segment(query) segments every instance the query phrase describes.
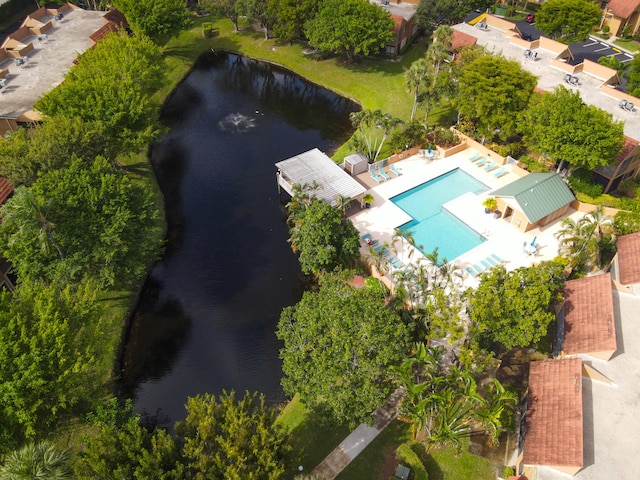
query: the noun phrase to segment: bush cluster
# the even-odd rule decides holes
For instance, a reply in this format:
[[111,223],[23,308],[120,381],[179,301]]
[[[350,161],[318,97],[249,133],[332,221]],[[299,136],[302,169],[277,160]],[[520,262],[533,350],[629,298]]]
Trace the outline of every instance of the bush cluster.
[[591,197],[599,197],[603,192],[603,186],[593,181],[591,172],[583,169],[577,169],[568,179],[569,184],[574,191],[585,194]]

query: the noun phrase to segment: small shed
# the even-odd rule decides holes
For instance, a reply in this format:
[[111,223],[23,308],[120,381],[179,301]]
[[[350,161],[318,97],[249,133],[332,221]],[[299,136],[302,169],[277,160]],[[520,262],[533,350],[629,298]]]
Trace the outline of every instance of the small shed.
[[564,301],[561,313],[565,320],[558,325],[564,327],[564,340],[562,350],[567,354],[572,355],[585,354],[608,361],[617,349],[611,275],[608,273],[566,281],[564,289]]
[[559,218],[569,210],[571,202],[575,201],[575,197],[560,175],[556,173],[531,173],[491,192],[490,195],[495,197],[498,201],[498,209],[501,213],[501,217],[523,232],[530,230],[537,227],[542,227]]
[[522,464],[534,468],[544,466],[574,476],[584,465],[583,442],[582,364],[578,357],[560,360],[536,361],[530,363],[529,382],[524,427],[524,445],[522,455]]
[[636,232],[631,234],[623,235],[617,238],[617,252],[613,260],[611,267],[611,274],[619,290],[640,295],[640,232]]
[[338,196],[361,201],[366,188],[348,174],[345,170],[317,148],[315,148],[290,158],[276,163],[278,184],[293,197],[293,185],[301,185],[317,183],[320,187],[315,194],[318,198],[332,205]]
[[363,173],[367,172],[368,168],[368,158],[362,153],[359,152],[346,156],[343,161],[343,169],[348,172],[353,176]]

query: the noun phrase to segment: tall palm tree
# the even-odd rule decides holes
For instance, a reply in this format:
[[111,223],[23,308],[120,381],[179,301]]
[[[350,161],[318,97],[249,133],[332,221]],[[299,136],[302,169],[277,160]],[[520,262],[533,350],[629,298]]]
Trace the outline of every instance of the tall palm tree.
[[4,480],[63,480],[72,478],[70,464],[70,455],[67,450],[59,448],[50,442],[43,441],[38,443],[32,443],[25,446],[19,450],[14,451],[7,456],[4,464],[0,469],[0,477]]
[[378,148],[373,159],[375,161],[379,155],[383,145],[391,132],[395,128],[404,125],[404,122],[400,118],[392,116],[391,114],[381,112],[375,125],[379,129],[383,130],[383,135],[378,146]]
[[435,87],[435,81],[440,72],[442,62],[448,58],[451,48],[453,36],[453,29],[449,26],[445,25],[441,25],[434,31],[433,40],[426,52],[426,58],[431,61],[435,70],[434,80],[433,81]]
[[365,154],[371,161],[375,149],[373,133],[373,128],[371,127],[375,124],[377,115],[380,110],[374,111],[365,109],[363,110],[350,113],[349,117],[353,126],[356,130],[358,137],[362,143],[362,150],[366,150]]
[[[364,110],[357,112],[351,112],[350,117],[352,124],[357,130],[358,135],[366,152],[364,152],[371,161],[375,161],[380,153],[381,149],[392,129],[403,124],[401,120],[378,109],[376,110]],[[380,139],[379,130],[384,131]]]
[[405,71],[405,84],[408,90],[414,94],[414,100],[410,120],[410,122],[414,120],[420,97],[424,88],[429,86],[432,82],[431,76],[433,68],[425,58],[422,58],[412,63],[409,69]]

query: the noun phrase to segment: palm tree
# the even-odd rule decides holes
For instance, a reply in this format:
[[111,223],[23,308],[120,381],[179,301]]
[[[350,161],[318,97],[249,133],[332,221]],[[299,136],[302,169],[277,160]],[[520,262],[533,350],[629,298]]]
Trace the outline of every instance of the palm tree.
[[441,366],[440,359],[441,349],[428,349],[420,342],[413,354],[401,365],[390,370],[399,386],[404,387],[404,395],[400,408],[400,417],[412,423],[414,440],[422,431],[426,436],[427,447],[448,445],[460,449],[462,438],[478,434],[487,434],[496,440],[502,427],[500,420],[504,408],[516,404],[514,395],[506,391],[498,381],[494,379],[490,382],[484,397],[479,394],[476,382],[470,372],[451,366],[447,370]]
[[435,87],[435,82],[440,72],[440,69],[443,61],[448,58],[451,49],[453,34],[453,30],[450,26],[444,25],[440,25],[434,32],[433,37],[433,41],[427,50],[426,55],[427,59],[431,61],[435,70],[433,84]]
[[373,159],[375,161],[378,157],[383,146],[392,129],[404,125],[404,123],[402,120],[387,113],[383,113],[378,110],[379,114],[378,119],[375,126],[383,131],[383,135],[381,139],[377,150]]
[[419,100],[423,87],[431,84],[432,67],[431,66],[426,59],[422,58],[412,63],[409,69],[405,71],[405,84],[408,90],[412,92],[414,96],[414,100],[411,114],[410,121],[414,121]]
[[612,234],[613,218],[604,214],[603,208],[600,204],[595,210],[586,214],[577,222],[567,217],[561,223],[562,228],[555,235],[560,241],[559,250],[560,254],[570,259],[572,267],[581,266],[599,268],[601,261],[601,252],[604,241],[610,239]]
[[[369,110],[364,110],[357,112],[351,112],[350,117],[352,124],[357,130],[358,135],[366,152],[367,157],[374,162],[377,158],[381,149],[392,129],[404,123],[401,120],[393,116],[378,109],[373,111]],[[380,140],[378,130],[382,130],[383,134]]]
[[374,139],[372,135],[372,125],[375,124],[376,118],[375,119],[376,112],[380,112],[379,110],[375,111],[367,110],[363,110],[350,113],[349,117],[352,123],[352,126],[355,128],[359,138],[363,144],[361,149],[366,151],[366,156],[371,160],[373,155],[374,147]]
[[346,217],[346,211],[348,206],[351,202],[352,201],[351,197],[345,196],[339,194],[334,197],[334,201],[332,205],[339,209],[343,217]]
[[27,232],[32,238],[36,238],[40,245],[42,252],[49,258],[55,251],[61,260],[66,258],[54,234],[55,225],[47,219],[47,213],[52,207],[48,205],[41,205],[33,191],[25,186],[20,186],[16,188],[14,196],[4,205],[0,211],[4,224],[10,227]]
[[478,420],[484,433],[489,436],[492,442],[496,443],[502,429],[502,416],[505,409],[512,409],[517,403],[517,393],[506,389],[497,379],[493,378],[486,388],[487,392],[484,398],[481,408],[477,409],[476,414]]
[[315,180],[311,183],[298,184],[298,183],[292,185],[292,199],[285,206],[289,212],[289,215],[287,221],[290,225],[294,225],[306,208],[317,199],[316,192],[323,187]]
[[[371,261],[371,263],[382,277],[389,271],[389,265],[385,257],[390,247],[388,243],[384,242],[386,243],[381,244],[379,248],[377,247],[369,246],[369,253],[366,258]],[[374,249],[378,248],[378,250]]]
[[4,464],[0,469],[0,477],[4,480],[63,480],[72,478],[70,466],[70,456],[67,450],[58,448],[56,445],[46,441],[29,444],[20,449],[9,454],[6,459]]

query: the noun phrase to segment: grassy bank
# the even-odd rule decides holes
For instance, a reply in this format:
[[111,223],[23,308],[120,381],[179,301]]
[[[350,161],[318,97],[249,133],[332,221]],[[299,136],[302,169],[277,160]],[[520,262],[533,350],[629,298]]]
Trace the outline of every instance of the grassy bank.
[[[289,45],[276,39],[264,40],[264,33],[254,31],[249,26],[241,24],[241,32],[235,33],[231,22],[225,19],[197,18],[193,28],[172,39],[166,46],[167,60],[170,66],[179,70],[181,66],[190,65],[197,54],[211,48],[231,51],[280,65],[297,73],[312,82],[353,100],[366,109],[380,109],[404,120],[409,120],[412,106],[412,98],[405,88],[404,70],[414,61],[424,55],[426,44],[426,39],[419,40],[399,61],[363,59],[359,64],[345,65],[341,57],[332,57],[320,60],[309,54],[305,54],[306,46],[300,43]],[[213,22],[213,38],[205,40],[202,28],[203,22]],[[180,80],[179,72],[176,72],[175,81]]]

